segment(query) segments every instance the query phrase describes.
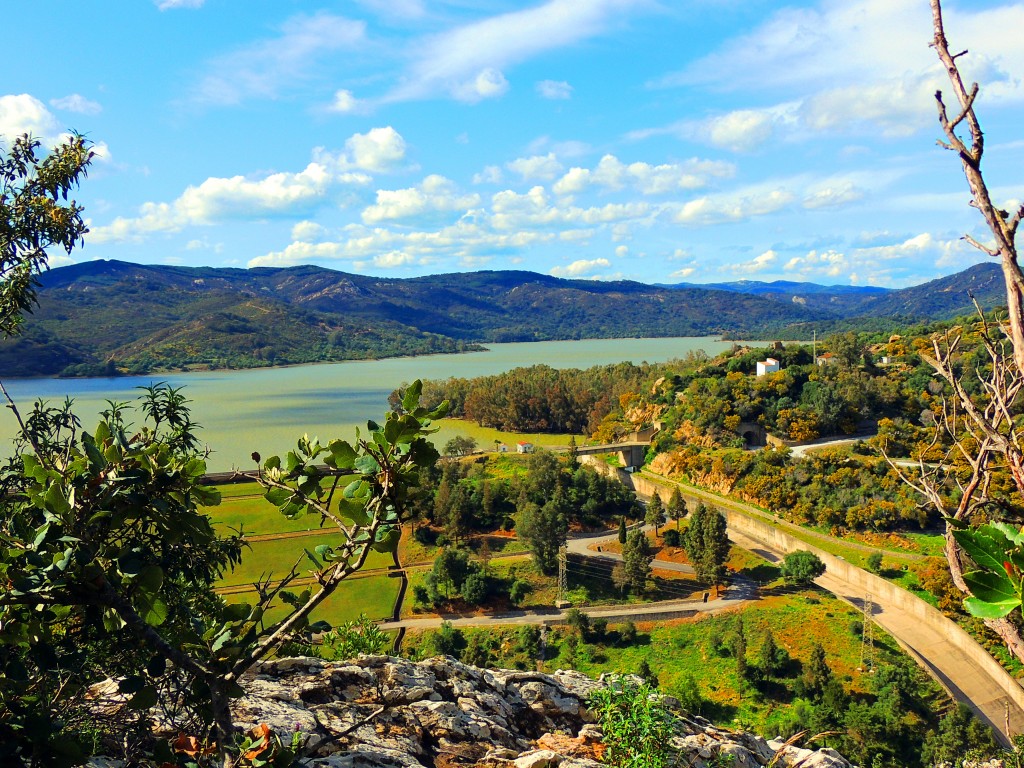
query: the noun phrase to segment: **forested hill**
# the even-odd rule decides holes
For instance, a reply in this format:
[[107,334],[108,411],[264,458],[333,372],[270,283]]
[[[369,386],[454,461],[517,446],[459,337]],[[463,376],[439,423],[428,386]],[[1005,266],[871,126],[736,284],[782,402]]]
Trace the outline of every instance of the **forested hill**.
[[[39,308],[27,319],[23,337],[0,345],[0,376],[77,375],[214,367],[241,367],[460,351],[476,343],[584,338],[726,334],[735,337],[805,337],[813,325],[851,317],[856,309],[844,302],[806,302],[780,292],[750,293],[703,287],[660,287],[640,283],[567,280],[528,272],[490,271],[400,279],[354,275],[314,266],[245,269],[169,267],[100,260],[54,269],[43,276]],[[854,293],[857,306],[890,300],[892,307],[877,312],[914,320],[949,316],[950,305],[967,306],[966,291],[936,291],[923,286],[905,291]]]

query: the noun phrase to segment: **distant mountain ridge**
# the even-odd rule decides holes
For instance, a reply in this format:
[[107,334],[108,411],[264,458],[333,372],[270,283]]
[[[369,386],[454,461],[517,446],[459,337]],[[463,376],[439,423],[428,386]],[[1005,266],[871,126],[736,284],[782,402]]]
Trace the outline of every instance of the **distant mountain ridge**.
[[637,282],[570,280],[524,271],[487,271],[407,278],[384,278],[350,274],[315,266],[250,269],[146,265],[100,260],[55,269],[42,276],[39,309],[27,319],[23,337],[0,344],[0,376],[92,375],[200,368],[242,367],[461,351],[480,343],[588,338],[718,335],[753,338],[804,338],[816,327],[860,317],[893,318],[909,321],[950,317],[970,309],[969,287],[986,307],[1002,300],[1002,278],[996,265],[980,264],[962,273],[904,290],[743,281],[713,285],[653,286]]

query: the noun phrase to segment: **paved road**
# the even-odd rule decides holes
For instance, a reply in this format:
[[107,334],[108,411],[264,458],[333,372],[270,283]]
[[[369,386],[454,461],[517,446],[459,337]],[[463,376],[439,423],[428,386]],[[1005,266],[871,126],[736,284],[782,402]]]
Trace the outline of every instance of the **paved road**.
[[[734,578],[731,586],[725,595],[705,603],[701,600],[668,600],[642,604],[587,608],[586,612],[590,617],[621,621],[649,621],[659,619],[682,618],[700,613],[709,614],[740,607],[758,599],[755,584],[747,579]],[[381,629],[419,629],[436,627],[447,620],[457,627],[557,623],[565,619],[567,611],[553,608],[541,610],[519,610],[487,615],[461,614],[447,614],[437,617],[405,620],[380,624]],[[621,555],[609,552],[598,553],[588,548],[617,540],[617,532],[606,537],[570,539],[567,545],[568,552],[593,559],[622,560]],[[652,568],[693,574],[690,565],[654,560]]]
[[[990,676],[987,670],[977,664],[955,645],[933,629],[879,596],[873,596],[872,615],[875,621],[891,635],[958,700],[968,704],[979,717],[993,727],[1007,746],[1012,735],[1024,733],[1024,710],[1005,693],[1001,683]],[[864,609],[864,591],[827,571],[815,583],[859,609]],[[781,560],[785,552],[764,542],[730,530],[729,535],[732,542],[773,562]],[[697,493],[714,505],[726,505],[732,510],[764,519],[762,515],[753,514],[746,509],[747,505],[736,502],[727,502],[697,489]]]

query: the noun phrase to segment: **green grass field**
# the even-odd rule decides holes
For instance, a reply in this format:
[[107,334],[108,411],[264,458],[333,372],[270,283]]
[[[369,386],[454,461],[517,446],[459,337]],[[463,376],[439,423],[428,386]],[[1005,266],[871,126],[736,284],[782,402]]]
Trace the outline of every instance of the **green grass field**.
[[[517,443],[521,441],[529,442],[539,446],[548,447],[568,446],[571,434],[534,433],[523,433],[503,432],[496,429],[480,426],[472,421],[461,419],[442,419],[435,422],[435,426],[454,429],[463,435],[476,440],[479,450],[489,451],[494,449],[495,440],[505,444],[514,452]],[[577,441],[582,444],[583,436],[576,436]]]
[[[334,626],[345,621],[353,620],[363,614],[373,619],[390,618],[401,581],[396,578],[390,578],[384,575],[374,575],[364,577],[354,577],[342,583],[335,592],[312,615],[313,621],[324,620]],[[225,597],[230,603],[253,602],[255,598],[254,593],[237,593]],[[285,614],[286,607],[279,605],[268,611],[268,616],[271,621],[282,618]],[[296,587],[291,591],[300,592],[305,587]]]

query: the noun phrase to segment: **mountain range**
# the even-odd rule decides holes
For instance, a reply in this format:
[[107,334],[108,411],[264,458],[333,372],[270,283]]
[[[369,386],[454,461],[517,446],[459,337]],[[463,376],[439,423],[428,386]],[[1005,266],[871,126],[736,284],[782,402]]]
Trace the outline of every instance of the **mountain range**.
[[54,269],[42,275],[38,307],[26,320],[23,335],[0,345],[0,376],[91,375],[225,367],[234,368],[470,350],[482,343],[588,338],[725,335],[735,338],[805,338],[828,330],[882,320],[893,326],[952,317],[973,310],[968,290],[987,308],[1003,302],[1002,276],[995,264],[979,264],[961,273],[907,289],[818,285],[810,283],[742,281],[709,285],[650,285],[638,282],[570,280],[521,271],[486,271],[399,279],[355,275],[315,266],[243,269],[174,267],[99,260]]

